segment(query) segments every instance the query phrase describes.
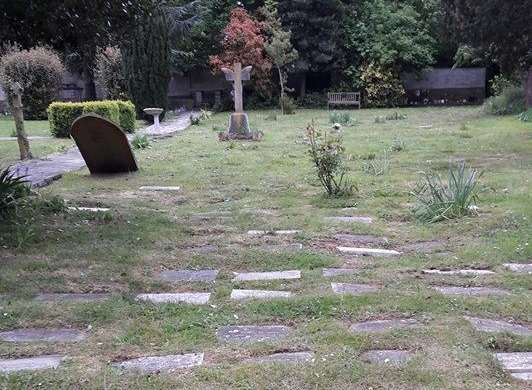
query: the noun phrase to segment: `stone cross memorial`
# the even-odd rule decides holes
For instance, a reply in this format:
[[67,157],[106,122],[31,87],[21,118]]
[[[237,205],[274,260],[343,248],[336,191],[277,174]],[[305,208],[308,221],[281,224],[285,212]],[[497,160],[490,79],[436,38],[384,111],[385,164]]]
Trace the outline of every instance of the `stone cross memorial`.
[[232,139],[252,139],[254,136],[249,127],[248,118],[247,114],[243,110],[243,86],[242,82],[250,80],[250,76],[252,68],[253,67],[249,66],[242,68],[242,63],[235,63],[233,69],[225,68],[221,69],[224,74],[227,81],[233,81],[233,95],[235,107],[235,112],[231,114],[227,138]]

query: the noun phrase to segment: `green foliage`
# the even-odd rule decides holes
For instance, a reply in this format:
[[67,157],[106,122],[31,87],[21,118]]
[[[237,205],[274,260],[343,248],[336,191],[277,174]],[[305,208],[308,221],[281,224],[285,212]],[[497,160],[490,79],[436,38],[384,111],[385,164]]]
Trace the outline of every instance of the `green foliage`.
[[346,171],[343,162],[344,149],[341,136],[337,134],[331,136],[325,131],[318,130],[312,122],[306,129],[306,134],[309,144],[309,148],[308,152],[315,166],[318,177],[321,184],[329,196],[349,196],[353,194],[356,188],[346,176]]
[[487,99],[483,106],[484,113],[495,115],[513,115],[518,114],[526,110],[525,95],[524,88],[512,86],[503,90],[500,95],[491,97]]
[[192,125],[196,126],[209,119],[212,117],[212,112],[205,110],[202,109],[198,114],[191,114],[189,118]]
[[121,49],[123,66],[127,81],[128,92],[136,108],[138,117],[142,117],[152,121],[152,118],[143,112],[143,108],[156,107],[164,109],[161,119],[168,108],[168,84],[170,79],[169,58],[169,28],[167,18],[161,6],[156,6],[152,13],[145,15],[136,22],[127,42]]
[[394,138],[390,149],[393,152],[398,152],[405,151],[406,149],[406,142],[399,138]]
[[295,112],[297,105],[294,99],[287,95],[284,95],[281,99],[281,105],[283,108],[283,114],[287,115],[291,115],[296,113]]
[[0,171],[0,220],[4,219],[9,216],[15,214],[19,200],[27,196],[31,193],[30,188],[24,176],[19,176],[8,167]]
[[12,90],[14,83],[18,83],[22,88],[22,97],[25,119],[46,119],[46,109],[52,100],[57,96],[62,83],[64,68],[59,56],[53,51],[44,47],[37,47],[29,50],[19,50],[15,48],[0,58],[0,83],[8,95],[10,101],[12,98]]
[[422,178],[411,192],[416,201],[416,205],[414,209],[414,215],[419,221],[432,223],[450,219],[456,218],[475,213],[476,207],[475,203],[478,202],[478,183],[481,173],[473,169],[466,169],[464,162],[457,166],[449,166],[447,181],[443,181],[437,173],[422,173]]
[[367,174],[375,176],[380,176],[386,174],[389,170],[391,161],[388,150],[384,149],[381,155],[377,156],[374,158],[363,163],[362,167],[364,172]]
[[143,134],[136,134],[131,142],[132,145],[134,149],[146,149],[151,147],[150,141],[147,135]]
[[322,108],[327,106],[327,95],[318,92],[306,93],[303,97],[298,98],[297,103],[299,107],[310,108]]
[[386,120],[403,120],[407,118],[408,117],[404,114],[401,114],[396,111],[394,113],[386,115]]
[[532,108],[527,109],[529,110],[524,111],[518,116],[519,120],[523,121],[524,122],[532,122]]
[[134,132],[135,128],[135,110],[134,106],[131,102],[117,101],[91,101],[87,102],[53,102],[48,108],[48,118],[52,135],[56,137],[69,137],[72,123],[83,114],[94,113],[112,121],[120,125],[124,131],[130,132]]
[[115,100],[127,99],[127,85],[122,70],[122,57],[120,49],[117,47],[108,47],[104,48],[100,48],[97,52],[95,60],[96,64],[94,72],[95,83],[103,93],[106,99]]
[[495,96],[503,94],[504,90],[514,87],[518,87],[519,83],[514,80],[504,76],[505,75],[498,75],[494,76],[490,83],[490,87],[493,94]]
[[329,113],[329,122],[332,124],[338,123],[345,126],[349,125],[352,121],[351,116],[348,112],[338,112],[334,111]]
[[361,82],[363,83],[367,105],[371,107],[393,107],[398,105],[403,101],[405,94],[404,89],[398,76],[391,69],[387,69],[372,62],[363,66],[361,72]]

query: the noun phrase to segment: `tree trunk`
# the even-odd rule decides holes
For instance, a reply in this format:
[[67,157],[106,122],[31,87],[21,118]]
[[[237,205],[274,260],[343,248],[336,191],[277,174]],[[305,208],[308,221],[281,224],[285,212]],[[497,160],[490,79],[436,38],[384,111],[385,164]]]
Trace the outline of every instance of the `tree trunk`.
[[528,75],[526,85],[526,100],[527,106],[528,108],[532,108],[532,66],[531,64],[528,71]]
[[277,66],[278,73],[280,82],[280,88],[281,92],[280,96],[280,100],[281,114],[284,115],[284,79],[281,70],[279,66]]
[[23,109],[21,97],[20,92],[16,91],[12,101],[13,115],[15,123],[18,145],[19,145],[20,157],[21,160],[32,159],[33,157],[30,148],[29,141],[24,128],[24,122]]

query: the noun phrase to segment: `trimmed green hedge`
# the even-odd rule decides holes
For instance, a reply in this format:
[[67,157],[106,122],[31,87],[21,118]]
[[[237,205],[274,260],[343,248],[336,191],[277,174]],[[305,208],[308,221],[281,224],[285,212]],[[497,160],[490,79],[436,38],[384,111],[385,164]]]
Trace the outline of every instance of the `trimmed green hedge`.
[[123,130],[130,133],[134,132],[136,115],[135,111],[135,107],[130,101],[112,101],[107,101],[68,102],[53,102],[48,108],[48,118],[52,135],[56,137],[68,137],[70,134],[70,129],[73,122],[81,115],[90,113],[94,113],[110,120],[120,125]]

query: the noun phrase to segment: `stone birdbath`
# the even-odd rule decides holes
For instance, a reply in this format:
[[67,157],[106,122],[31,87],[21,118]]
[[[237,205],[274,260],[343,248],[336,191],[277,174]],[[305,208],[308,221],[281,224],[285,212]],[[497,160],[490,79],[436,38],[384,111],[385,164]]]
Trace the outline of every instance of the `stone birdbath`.
[[149,115],[153,116],[154,122],[154,126],[153,124],[154,129],[158,129],[160,127],[159,116],[163,113],[164,109],[160,108],[146,108],[142,111],[148,115]]

